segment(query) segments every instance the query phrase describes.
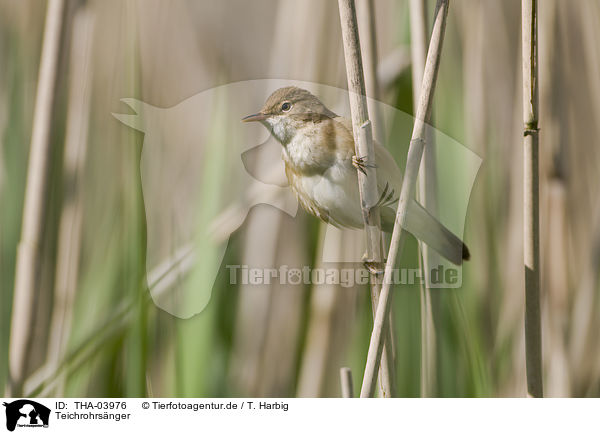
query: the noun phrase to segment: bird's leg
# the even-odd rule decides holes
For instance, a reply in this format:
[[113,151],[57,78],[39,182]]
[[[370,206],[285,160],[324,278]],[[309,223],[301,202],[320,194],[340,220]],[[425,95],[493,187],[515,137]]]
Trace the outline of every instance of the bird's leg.
[[[384,272],[385,262],[381,263],[381,262],[374,261],[368,257],[366,251],[363,255],[362,260],[363,266],[373,275],[382,275]],[[367,164],[367,156],[359,157],[353,154],[352,159],[352,165],[366,176],[367,175],[366,168],[375,168],[375,165]],[[374,206],[369,209],[369,214],[380,205],[386,196],[388,191],[389,186],[386,185],[384,192],[382,196]]]
[[360,171],[366,176],[366,171],[365,167],[366,157],[359,157],[353,154],[352,159],[352,164],[356,169]]
[[368,164],[366,163],[367,159],[367,156],[359,157],[357,155],[353,155],[352,158],[352,165],[358,170],[362,172],[365,176],[367,175],[366,170],[366,168],[375,168],[375,165]]
[[371,274],[376,276],[380,276],[384,274],[385,266],[386,261],[380,262],[376,262],[369,258],[366,251],[361,258],[363,265]]

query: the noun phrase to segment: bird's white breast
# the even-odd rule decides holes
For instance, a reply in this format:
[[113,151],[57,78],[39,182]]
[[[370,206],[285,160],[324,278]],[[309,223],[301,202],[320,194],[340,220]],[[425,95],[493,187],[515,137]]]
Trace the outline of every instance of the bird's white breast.
[[340,225],[354,227],[362,227],[362,219],[360,205],[360,199],[358,193],[358,186],[355,172],[341,164],[335,164],[322,175],[307,176],[302,178],[302,188],[320,208],[327,210],[329,217],[335,222]]
[[294,135],[288,143],[284,145],[283,153],[283,157],[286,162],[298,172],[313,172],[322,170],[328,167],[330,158],[324,155],[325,149],[319,143],[319,129],[315,126],[306,126]]
[[[322,172],[302,176],[294,175],[294,179],[290,181],[304,207],[314,214],[337,225],[358,228],[362,227],[362,218],[356,171],[353,166],[346,161],[340,159],[335,161],[329,168]],[[301,158],[302,148],[296,147],[295,154],[287,155],[290,160],[297,156]]]

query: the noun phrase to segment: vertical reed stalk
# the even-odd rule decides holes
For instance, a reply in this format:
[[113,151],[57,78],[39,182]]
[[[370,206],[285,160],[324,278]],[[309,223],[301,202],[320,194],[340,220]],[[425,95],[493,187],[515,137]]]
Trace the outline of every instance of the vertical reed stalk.
[[[365,60],[365,69],[364,73],[366,94],[365,95],[369,97],[367,107],[371,122],[373,126],[372,133],[373,140],[382,142],[386,139],[380,100],[380,89],[379,78],[377,73],[378,57],[376,30],[375,3],[374,0],[362,0],[360,4],[362,5],[362,14],[359,7],[358,20],[359,34],[361,33],[360,29],[363,28],[364,41],[361,50]],[[388,330],[389,336],[386,337],[386,342],[390,342],[389,351],[386,357],[390,366],[395,366],[396,353],[395,348],[394,317],[393,312],[390,312],[389,325]],[[376,311],[380,289],[372,291],[372,310],[374,316]],[[381,248],[382,256],[385,249],[385,245],[382,240]],[[395,385],[395,379],[391,380]],[[381,278],[378,283],[381,285]]]
[[[378,59],[375,5],[375,0],[362,0],[358,3],[357,18],[359,33],[363,35],[361,50],[364,61],[364,71],[365,87],[367,99],[367,107],[369,118],[372,124],[372,139],[376,141],[384,142],[386,138],[383,122],[383,116],[381,110],[379,77],[377,73]],[[395,349],[394,316],[390,311],[389,326],[389,334],[386,338],[386,342],[390,342],[389,351],[386,350],[386,363],[393,367],[395,363],[396,354]],[[371,288],[373,317],[377,307],[380,288]],[[394,376],[395,372],[392,367],[392,380],[386,380],[395,384]],[[382,240],[381,248],[382,256],[385,249],[385,245]],[[383,396],[385,396],[383,387],[381,390]],[[377,284],[381,285],[381,278]]]
[[[93,26],[93,14],[88,8],[84,7],[78,11],[73,20],[71,45],[69,79],[70,83],[63,169],[66,192],[59,227],[53,310],[51,318],[46,366],[52,372],[56,371],[60,362],[64,357],[71,326],[78,275],[83,215],[82,204],[83,200],[82,181],[86,158],[90,103],[90,94],[92,74],[91,61]],[[64,374],[57,383],[55,394],[59,396],[64,394]]]
[[[355,6],[354,0],[339,0],[339,6],[351,111],[356,155],[366,160],[366,174],[358,172],[358,178],[364,226],[366,236],[367,256],[369,260],[378,263],[382,263],[383,253],[381,239],[380,218],[379,211],[375,206],[378,199],[375,165],[375,157],[371,124],[368,114],[367,100],[365,94],[365,86]],[[394,396],[394,369],[392,347],[391,330],[387,321],[385,333],[385,356],[381,364],[380,381],[382,396],[388,397]],[[381,290],[381,277],[373,276],[371,283],[371,290],[374,308],[379,302],[379,294]]]
[[49,0],[47,10],[40,65],[33,123],[23,215],[21,237],[17,251],[16,268],[9,350],[9,364],[10,374],[9,395],[21,396],[24,377],[29,369],[29,364],[35,320],[36,302],[39,298],[39,276],[41,260],[41,247],[47,203],[47,190],[51,157],[53,152],[50,141],[51,125],[59,65],[60,43],[63,30],[65,0]]
[[387,327],[387,322],[391,304],[391,289],[392,273],[397,259],[401,254],[406,234],[402,228],[405,224],[409,202],[413,197],[422,156],[425,144],[425,127],[431,116],[433,97],[437,79],[449,4],[449,0],[438,0],[436,7],[435,18],[416,114],[415,123],[409,148],[406,167],[387,262],[385,268],[384,279],[374,323],[367,359],[361,392],[361,397],[370,397],[374,394],[377,368],[380,362],[383,348],[384,331]]
[[[310,299],[310,320],[307,326],[304,351],[301,360],[296,392],[298,397],[312,397],[324,395],[326,383],[331,374],[331,367],[335,366],[337,372],[338,362],[336,351],[340,345],[340,323],[336,319],[343,315],[344,306],[348,304],[346,297],[353,297],[348,289],[336,285],[323,283],[314,286]],[[328,225],[320,225],[319,246],[316,262],[318,267],[325,267],[328,260],[326,256],[326,250],[333,252],[335,258],[344,262],[344,256],[352,242],[341,230],[335,229]]]
[[342,367],[340,370],[340,375],[342,395],[343,398],[350,398],[354,397],[353,384],[351,369],[347,367]]
[[539,140],[538,117],[538,71],[537,0],[522,0],[522,49],[523,71],[523,111],[524,133],[524,255],[525,277],[525,326],[526,348],[526,365],[528,393],[534,397],[543,397],[540,297],[539,208]]
[[[421,397],[433,396],[433,377],[435,370],[435,334],[429,281],[430,266],[433,253],[424,242],[419,242],[421,263],[424,279],[421,285],[420,301],[421,313]],[[427,0],[410,0],[410,17],[412,72],[413,102],[415,108],[418,104],[420,88],[427,55]],[[418,197],[422,205],[435,215],[436,195],[436,171],[435,150],[433,146],[434,138],[431,129],[426,130],[426,142],[430,145],[425,147],[418,178]]]
[[373,127],[373,136],[374,140],[384,141],[384,134],[383,123],[380,104],[380,90],[379,79],[377,74],[378,56],[376,30],[376,24],[374,0],[361,0],[358,6],[357,14],[359,34],[363,34],[361,49],[364,61],[365,95],[369,97],[368,104],[368,110]]

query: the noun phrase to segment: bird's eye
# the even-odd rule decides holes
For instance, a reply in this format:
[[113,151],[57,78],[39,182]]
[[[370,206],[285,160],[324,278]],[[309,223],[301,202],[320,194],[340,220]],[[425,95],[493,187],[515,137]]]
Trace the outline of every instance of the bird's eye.
[[285,112],[288,112],[291,108],[291,103],[287,102],[284,102],[281,107],[281,110]]

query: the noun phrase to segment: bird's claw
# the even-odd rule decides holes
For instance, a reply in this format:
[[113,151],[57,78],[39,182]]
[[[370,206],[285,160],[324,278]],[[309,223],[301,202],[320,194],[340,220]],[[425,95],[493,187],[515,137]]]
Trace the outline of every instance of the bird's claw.
[[364,267],[369,271],[369,273],[375,276],[383,276],[385,269],[385,262],[380,262],[374,261],[368,258],[367,254],[365,253],[362,258],[362,262]]
[[366,176],[367,175],[366,168],[375,168],[375,165],[367,164],[367,156],[359,157],[357,155],[353,155],[352,158],[352,165]]

